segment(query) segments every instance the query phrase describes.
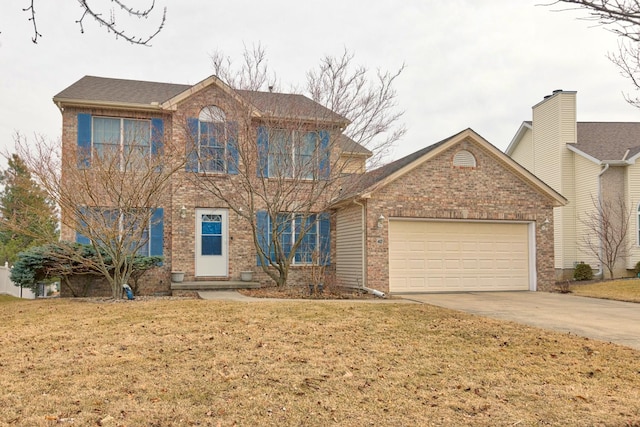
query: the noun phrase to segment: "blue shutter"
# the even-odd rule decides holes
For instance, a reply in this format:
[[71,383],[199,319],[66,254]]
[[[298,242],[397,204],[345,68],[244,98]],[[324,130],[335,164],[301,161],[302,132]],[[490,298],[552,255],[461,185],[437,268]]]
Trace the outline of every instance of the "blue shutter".
[[227,122],[227,173],[232,174],[238,174],[239,155],[238,150],[238,122]]
[[90,167],[91,159],[91,144],[92,122],[92,115],[82,113],[77,115],[78,128],[77,131],[77,146],[78,150],[77,155],[78,157],[77,162],[78,168],[86,168]]
[[267,128],[263,126],[259,126],[257,130],[257,149],[258,159],[257,176],[265,178],[269,176],[268,171],[268,149],[269,141],[268,132]]
[[[270,239],[269,230],[269,219],[267,211],[257,211],[256,216],[256,229],[257,239],[259,247],[266,256],[269,256],[269,243]],[[263,265],[262,260],[259,253],[257,255],[257,265],[259,266]]]
[[329,132],[325,130],[322,130],[318,132],[320,140],[319,147],[319,175],[318,175],[320,179],[328,180],[330,177],[330,153],[329,144],[330,136]]
[[199,120],[196,118],[188,118],[187,121],[188,132],[186,146],[186,161],[185,170],[188,172],[198,172],[198,128]]
[[163,152],[164,132],[164,123],[163,119],[155,118],[151,120],[151,150],[152,156],[162,155]]
[[[76,230],[76,235],[75,240],[77,243],[90,245],[89,244],[91,243],[89,238],[81,233],[80,231]],[[82,228],[86,228],[87,226],[86,222],[83,218],[87,209],[84,207],[79,207],[79,224]]]
[[320,265],[330,265],[330,217],[329,213],[324,212],[319,215],[319,232],[320,254]]
[[150,230],[150,236],[149,249],[150,247],[149,256],[163,256],[164,233],[163,222],[163,208],[157,208],[152,211]]

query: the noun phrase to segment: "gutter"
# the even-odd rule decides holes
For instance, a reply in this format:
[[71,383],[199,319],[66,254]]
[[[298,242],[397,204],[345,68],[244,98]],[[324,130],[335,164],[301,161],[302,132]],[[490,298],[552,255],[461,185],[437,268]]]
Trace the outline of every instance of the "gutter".
[[[603,222],[602,213],[602,175],[610,168],[610,163],[605,163],[598,175],[598,201],[600,212],[600,225],[602,228],[602,220]],[[599,257],[600,263],[599,270],[595,273],[595,277],[599,278],[603,278],[603,261],[602,263],[603,255],[603,241],[602,234],[600,231],[599,242]],[[628,153],[628,149],[624,156],[625,158]]]

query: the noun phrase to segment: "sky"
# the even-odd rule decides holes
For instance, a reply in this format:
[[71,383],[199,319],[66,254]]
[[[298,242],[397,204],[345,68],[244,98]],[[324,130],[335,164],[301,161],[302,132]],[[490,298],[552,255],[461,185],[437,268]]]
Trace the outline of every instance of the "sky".
[[[14,0],[3,5],[0,17],[0,152],[12,152],[16,131],[30,138],[37,134],[56,141],[61,135],[61,115],[51,98],[85,75],[194,85],[212,74],[210,54],[219,50],[239,63],[244,46],[259,44],[266,49],[270,69],[276,72],[282,88],[304,86],[306,72],[316,66],[324,55],[340,55],[346,48],[355,55],[354,62],[370,69],[374,78],[376,69],[396,71],[403,63],[406,67],[396,82],[398,109],[405,111],[402,120],[408,131],[387,159],[400,158],[470,127],[501,150],[505,150],[522,122],[531,119],[531,107],[556,89],[577,91],[578,121],[640,121],[640,111],[627,103],[622,95],[634,92],[631,84],[606,57],[617,49],[617,36],[583,19],[585,12],[559,10],[563,7],[541,6],[546,0],[369,0],[365,3],[351,0],[273,0],[266,2],[239,0],[223,2],[211,0],[156,0],[156,10],[146,21],[119,20],[126,33],[144,35],[161,20],[162,6],[167,8],[166,26],[147,48],[130,44],[85,18],[83,35],[77,22],[83,12],[76,0],[35,0],[37,29],[42,35],[37,44],[32,44],[33,30],[27,0]],[[107,17],[113,4],[110,0],[95,0],[88,3]],[[131,5],[143,8],[151,0],[128,0]]]

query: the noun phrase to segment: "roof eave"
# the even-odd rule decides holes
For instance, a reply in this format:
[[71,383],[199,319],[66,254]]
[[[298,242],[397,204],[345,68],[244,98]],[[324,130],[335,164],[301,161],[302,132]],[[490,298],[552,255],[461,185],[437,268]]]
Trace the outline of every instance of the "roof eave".
[[566,145],[569,150],[598,165],[603,165],[608,164],[612,166],[627,166],[634,163],[637,155],[627,160],[619,159],[606,160],[604,159],[598,159],[581,150],[574,145]]
[[378,182],[374,183],[360,192],[361,197],[370,196],[379,189],[387,185],[420,165],[426,161],[437,156],[448,149],[453,145],[458,143],[468,138],[474,140],[511,168],[516,173],[533,184],[552,199],[554,200],[553,206],[557,207],[564,206],[568,203],[567,199],[543,181],[523,167],[521,165],[491,144],[478,134],[471,129],[467,129],[450,138],[444,143],[396,171]]
[[99,108],[104,108],[124,110],[151,111],[161,111],[164,109],[159,102],[154,102],[149,104],[129,103],[108,101],[88,100],[53,97],[53,101],[59,108],[66,107]]
[[532,130],[532,125],[525,121],[520,126],[518,130],[505,151],[505,153],[509,156],[511,155],[520,141],[522,137],[527,130]]

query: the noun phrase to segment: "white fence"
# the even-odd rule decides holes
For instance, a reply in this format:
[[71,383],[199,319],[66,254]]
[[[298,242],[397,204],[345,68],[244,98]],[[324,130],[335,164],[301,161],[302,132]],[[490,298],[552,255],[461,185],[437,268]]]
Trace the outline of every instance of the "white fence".
[[35,299],[35,294],[30,289],[17,287],[13,283],[10,279],[10,269],[6,263],[5,266],[0,266],[0,294],[6,294],[21,298],[31,299]]

